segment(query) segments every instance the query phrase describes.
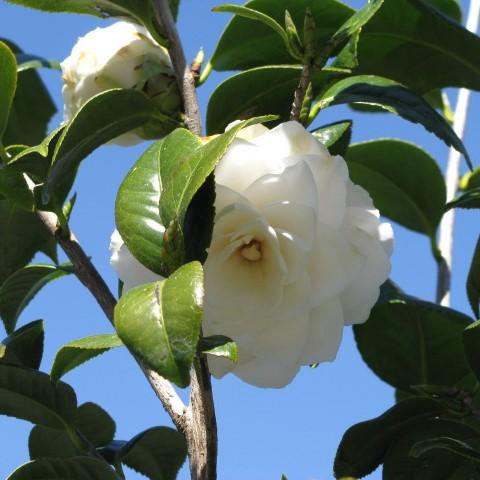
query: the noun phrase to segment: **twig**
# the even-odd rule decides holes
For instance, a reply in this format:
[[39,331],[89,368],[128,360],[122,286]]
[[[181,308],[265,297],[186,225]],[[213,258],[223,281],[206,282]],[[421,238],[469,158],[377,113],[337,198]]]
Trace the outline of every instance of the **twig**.
[[[453,248],[455,217],[455,209],[450,209],[444,216],[440,225],[439,244],[440,251],[443,258],[439,261],[437,280],[437,291],[436,298],[438,303],[445,306],[450,306],[451,288],[451,278],[453,255]],[[458,186],[460,171],[461,154],[452,147],[449,152],[448,164],[446,174],[447,203],[455,197]],[[459,138],[463,139],[464,135],[470,96],[470,90],[462,88],[459,91],[455,112],[453,128]],[[480,13],[480,0],[471,0],[469,10],[466,27],[469,30],[474,33],[477,32]]]
[[295,91],[294,98],[290,115],[290,120],[299,121],[301,114],[303,105],[305,98],[310,82],[311,78],[312,68],[311,62],[306,62],[303,66],[300,81],[298,86]]
[[[76,275],[85,287],[91,292],[112,325],[114,321],[114,308],[116,304],[116,300],[103,279],[98,272],[72,233],[67,237],[63,236],[58,224],[57,217],[53,212],[37,211],[38,216],[47,229],[56,239],[74,266]],[[186,407],[169,382],[154,371],[145,367],[139,359],[134,357],[150,384],[156,395],[178,429],[183,432],[186,421]]]

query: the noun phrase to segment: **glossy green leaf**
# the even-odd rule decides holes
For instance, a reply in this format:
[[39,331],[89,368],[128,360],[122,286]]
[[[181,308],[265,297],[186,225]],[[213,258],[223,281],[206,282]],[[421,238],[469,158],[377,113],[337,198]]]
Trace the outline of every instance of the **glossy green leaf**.
[[342,121],[323,126],[313,131],[312,133],[321,143],[327,147],[331,155],[339,155],[344,156],[348,148],[352,134],[352,121],[346,120],[347,121]]
[[41,320],[37,320],[26,325],[15,331],[3,340],[0,344],[0,363],[22,366],[34,369],[38,369],[42,360],[44,341],[44,322]]
[[480,90],[480,38],[440,13],[432,4],[439,6],[442,2],[429,2],[422,0],[385,0],[384,5],[364,28],[358,45],[359,73],[378,75],[390,78],[404,84],[416,92],[425,93],[434,89],[450,86],[466,87],[476,90]]
[[227,358],[233,362],[236,363],[238,359],[238,348],[236,344],[233,340],[229,338],[224,336],[217,335],[202,338],[199,343],[199,350],[203,353],[210,355],[222,357]]
[[15,93],[17,80],[16,65],[15,56],[6,44],[0,41],[0,72],[2,72],[0,79],[0,141],[1,143],[8,122],[10,111]]
[[440,449],[448,451],[480,464],[480,452],[471,447],[468,443],[453,438],[445,437],[439,437],[437,438],[433,438],[416,443],[410,451],[410,455],[417,458],[432,450]]
[[48,375],[37,371],[16,366],[0,364],[0,414],[14,417],[51,428],[59,429],[70,428],[75,422],[77,412],[76,397],[72,388],[64,383],[59,383],[56,387],[52,384]]
[[105,334],[88,337],[66,344],[60,348],[55,357],[50,374],[51,379],[55,384],[65,374],[97,356],[103,354],[112,348],[124,346],[116,334]]
[[382,462],[385,454],[393,440],[403,432],[408,431],[413,425],[439,414],[442,410],[441,406],[435,401],[425,398],[415,398],[402,401],[377,418],[357,424],[349,428],[343,437],[338,448],[334,464],[335,478],[349,477],[360,478],[373,472]]
[[98,459],[86,457],[76,457],[72,458],[56,458],[35,460],[20,467],[11,474],[7,480],[118,480],[118,477],[112,468],[106,463]]
[[466,208],[464,209],[480,208],[480,187],[476,187],[468,190],[451,201],[446,204],[446,210],[454,208]]
[[[299,63],[288,52],[281,37],[269,27],[257,21],[236,16],[229,23],[221,37],[212,58],[211,63],[216,70],[243,70],[266,65],[294,64]],[[336,0],[252,0],[243,5],[248,8],[259,11],[272,18],[279,24],[283,24],[286,9],[290,14],[296,26],[303,26],[307,7],[311,11],[317,27],[314,33],[314,44],[318,46],[324,45],[330,38],[348,19],[356,11]],[[303,31],[298,33],[303,39]]]
[[115,441],[102,450],[102,454],[112,463],[116,460],[123,463],[151,480],[175,480],[179,470],[185,461],[187,452],[185,439],[183,435],[175,430],[165,427],[153,427],[137,435],[128,442],[120,441]]
[[[209,99],[207,115],[207,130],[208,134],[222,133],[228,124],[236,120],[259,115],[275,114],[279,116],[279,121],[285,121],[289,119],[294,93],[299,81],[302,70],[300,66],[275,65],[271,66],[256,68],[237,74],[220,83]],[[312,84],[314,92],[320,91],[335,77],[345,76],[334,69],[325,68],[322,72],[315,72],[312,78]]]
[[322,109],[328,106],[349,103],[358,103],[378,106],[390,112],[398,115],[414,123],[419,123],[442,140],[449,146],[453,147],[463,154],[469,166],[472,167],[469,156],[461,140],[455,133],[449,123],[439,114],[422,98],[396,82],[386,78],[367,75],[359,75],[340,80],[324,91],[318,99],[314,109]]
[[[8,123],[3,138],[3,143],[6,145],[22,144],[27,145],[35,145],[41,142],[46,135],[49,122],[51,118],[57,110],[53,101],[43,82],[38,74],[35,70],[27,70],[18,74],[16,91],[11,109]],[[9,41],[5,41],[10,49],[17,55],[22,53],[18,46]]]
[[195,355],[201,327],[203,292],[203,273],[201,265],[196,261],[183,266],[164,281],[151,283],[134,288],[122,296],[115,309],[115,325],[119,336],[125,345],[141,358],[143,362],[161,375],[182,387],[186,387],[190,380],[189,370]]
[[52,165],[48,175],[45,188],[51,194],[63,184],[77,169],[81,161],[85,158],[95,149],[110,140],[122,134],[143,124],[152,117],[152,107],[147,97],[140,91],[116,89],[98,94],[87,102],[82,107],[66,127],[56,145],[52,160]]
[[357,345],[364,360],[373,371],[383,380],[396,388],[408,392],[413,385],[454,385],[471,372],[464,353],[462,338],[464,329],[472,323],[470,318],[460,312],[399,294],[384,303],[378,303],[373,309],[368,320],[365,324],[355,326],[354,331]]
[[394,139],[381,139],[351,145],[346,156],[350,177],[354,183],[358,184],[367,190],[372,198],[375,206],[380,210],[381,214],[412,230],[425,234],[433,239],[444,212],[446,193],[443,175],[434,159],[419,147],[413,144]]
[[59,267],[48,265],[30,265],[18,270],[8,277],[0,287],[0,316],[4,323],[7,332],[11,332],[15,327],[17,321],[21,313],[33,298],[45,285],[70,273],[70,264],[65,264]]
[[480,238],[479,236],[475,250],[468,276],[467,281],[467,292],[469,301],[476,318],[480,318],[480,250]]

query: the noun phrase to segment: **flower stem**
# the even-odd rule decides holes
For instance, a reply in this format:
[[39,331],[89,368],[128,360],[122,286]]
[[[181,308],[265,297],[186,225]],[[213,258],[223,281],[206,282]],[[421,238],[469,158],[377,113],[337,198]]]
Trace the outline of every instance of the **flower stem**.
[[305,62],[302,69],[302,72],[299,84],[295,91],[294,98],[290,115],[290,120],[300,121],[301,116],[307,91],[309,87],[311,79],[312,70],[312,66],[311,62]]

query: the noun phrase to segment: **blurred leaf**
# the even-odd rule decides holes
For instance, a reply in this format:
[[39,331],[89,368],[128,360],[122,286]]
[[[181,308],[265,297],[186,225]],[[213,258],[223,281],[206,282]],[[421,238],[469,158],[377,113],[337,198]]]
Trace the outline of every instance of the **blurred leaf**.
[[229,338],[224,336],[217,335],[202,338],[199,343],[199,350],[203,353],[211,355],[216,356],[227,358],[233,362],[236,363],[238,359],[238,349],[236,344],[233,340]]
[[478,380],[480,380],[480,355],[478,354],[479,350],[480,340],[480,320],[471,324],[465,329],[463,337],[464,347],[465,351],[465,355],[469,363],[471,368],[474,372]]
[[462,11],[460,3],[460,0],[426,0],[426,3],[431,5],[436,8],[449,17],[454,20],[458,23],[462,23]]
[[113,138],[139,126],[149,120],[152,114],[152,106],[148,99],[143,93],[133,90],[114,89],[98,94],[85,103],[63,131],[55,147],[52,160],[52,165],[48,174],[44,191],[46,196],[55,192],[64,182],[69,181],[81,162],[85,158],[95,149]]
[[480,188],[480,167],[478,167],[474,170],[466,173],[462,178],[459,183],[459,188],[464,191],[473,190],[471,189]]
[[22,53],[18,53],[16,56],[17,64],[17,72],[19,73],[31,69],[46,68],[58,70],[61,70],[60,63],[57,61],[52,60],[48,60],[40,56]]
[[448,210],[454,208],[466,208],[464,209],[480,208],[480,187],[477,187],[470,190],[466,191],[451,201],[447,203],[445,209]]
[[352,134],[352,121],[348,120],[334,123],[320,127],[312,132],[313,135],[326,147],[327,147],[331,155],[339,155],[344,156],[348,148]]
[[375,419],[356,424],[348,429],[341,441],[335,459],[334,468],[335,478],[348,477],[360,478],[373,472],[381,463],[391,443],[403,432],[408,432],[413,425],[434,417],[442,412],[441,406],[435,401],[425,398],[412,398],[400,402]]
[[181,387],[186,387],[190,380],[189,370],[195,355],[201,327],[203,292],[203,273],[201,265],[196,261],[183,266],[164,281],[151,283],[134,288],[123,295],[115,308],[115,325],[118,335],[127,347],[142,359],[145,364]]
[[480,301],[480,238],[479,236],[475,250],[467,280],[467,292],[469,301],[476,318],[480,318],[480,309],[479,305]]
[[472,168],[469,156],[461,140],[456,134],[448,122],[440,115],[421,97],[410,91],[403,86],[389,79],[367,75],[359,75],[340,80],[332,85],[321,94],[314,109],[322,109],[328,106],[349,103],[357,103],[375,105],[400,116],[413,123],[419,123],[442,140],[449,146],[453,146],[457,150],[463,154],[468,164]]
[[26,325],[15,331],[3,340],[0,344],[0,363],[22,366],[34,369],[38,369],[42,360],[44,340],[44,322],[41,320],[37,320]]
[[55,356],[50,375],[52,382],[57,383],[62,376],[95,357],[104,353],[112,348],[124,346],[116,334],[105,334],[101,335],[92,336],[71,342],[62,346]]
[[15,93],[17,80],[16,65],[15,57],[12,52],[6,44],[0,41],[0,70],[2,74],[0,78],[0,142],[2,141],[3,135],[7,126],[11,107]]
[[424,98],[434,109],[439,110],[448,122],[453,123],[454,119],[454,113],[451,108],[447,94],[439,89],[435,89],[423,95]]
[[71,264],[65,264],[59,267],[48,265],[30,265],[18,270],[8,277],[0,287],[0,316],[4,323],[7,332],[12,332],[21,313],[37,293],[47,284],[70,273],[69,270]]
[[464,378],[471,371],[464,355],[462,339],[464,329],[471,324],[471,319],[460,312],[402,295],[397,295],[385,303],[381,303],[374,307],[367,322],[361,325],[354,325],[354,331],[357,345],[364,360],[381,379],[398,389],[409,392],[412,385],[422,385],[426,384],[452,386]]
[[451,86],[464,87],[476,90],[480,90],[480,38],[440,13],[432,4],[438,6],[447,2],[416,0],[385,0],[383,6],[367,25],[363,29],[358,48],[359,66],[355,72],[383,76],[402,83],[418,93],[425,93],[437,88]]
[[[51,118],[57,110],[50,95],[37,72],[33,70],[22,71],[18,76],[15,95],[10,113],[8,124],[4,136],[4,145],[22,144],[27,145],[35,145],[41,142],[46,135],[48,124]],[[13,43],[5,40],[10,49],[17,55],[24,53]]]
[[422,441],[415,444],[410,451],[410,455],[417,458],[432,450],[439,449],[448,451],[478,463],[480,463],[480,452],[476,450],[466,443],[462,441],[447,437],[438,437]]
[[77,412],[76,397],[72,388],[68,385],[61,382],[56,386],[52,385],[49,375],[33,370],[16,366],[0,364],[0,414],[14,417],[51,428],[59,429],[70,428],[74,424]]
[[187,450],[184,436],[175,430],[165,427],[154,427],[139,434],[128,442],[120,441],[116,441],[102,449],[102,454],[111,462],[118,460],[151,480],[176,480],[178,472],[186,458]]
[[379,209],[381,214],[412,230],[425,234],[433,239],[444,212],[446,197],[446,190],[442,173],[434,159],[419,147],[413,144],[394,139],[381,139],[350,145],[346,157],[351,180],[366,189],[372,197],[375,207]]
[[[228,124],[236,120],[248,118],[258,115],[274,114],[279,116],[278,122],[288,121],[293,100],[293,94],[298,85],[302,68],[298,66],[275,65],[257,68],[236,74],[219,84],[210,97],[207,114],[207,131],[209,135],[223,132]],[[312,84],[314,92],[320,91],[334,78],[345,75],[334,69],[326,68],[322,71],[313,73]]]
[[16,470],[9,476],[7,480],[105,480],[118,480],[118,476],[106,463],[94,458],[82,457],[74,457],[72,458],[56,458],[36,460],[23,465]]
[[[234,16],[228,24],[219,41],[211,61],[215,70],[244,70],[266,65],[288,65],[299,63],[286,50],[283,39],[269,27],[259,22],[237,16]],[[317,26],[315,30],[313,44],[319,46],[325,45],[331,37],[348,19],[356,11],[336,0],[253,0],[244,4],[244,7],[261,12],[272,18],[278,23],[283,24],[286,9],[290,14],[295,25],[303,25],[306,9],[310,10]],[[303,31],[298,33],[303,39]],[[247,37],[244,32],[248,32]]]

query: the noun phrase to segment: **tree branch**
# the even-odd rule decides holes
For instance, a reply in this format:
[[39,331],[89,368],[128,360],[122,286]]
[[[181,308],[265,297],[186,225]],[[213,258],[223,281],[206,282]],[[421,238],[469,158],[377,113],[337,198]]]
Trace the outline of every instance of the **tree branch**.
[[[439,247],[442,257],[438,267],[437,284],[437,293],[436,298],[438,303],[445,306],[450,306],[451,284],[451,275],[453,259],[453,246],[455,219],[455,209],[450,209],[444,216],[440,225],[439,243]],[[460,174],[461,154],[452,147],[450,149],[446,175],[447,202],[451,201],[455,196],[457,191]],[[453,128],[459,138],[463,140],[468,110],[470,95],[470,91],[462,88],[459,91],[455,112]],[[466,27],[469,30],[474,33],[477,32],[480,13],[480,0],[471,0],[469,10]]]
[[303,104],[304,104],[306,94],[310,83],[312,71],[312,66],[310,62],[308,62],[303,65],[303,67],[299,84],[294,94],[294,99],[290,115],[290,120],[299,121],[301,116]]
[[[58,226],[57,215],[51,212],[37,211],[38,216],[47,229],[56,239],[74,266],[76,275],[85,287],[91,292],[113,326],[114,320],[114,311],[116,300],[103,279],[72,233],[67,237],[63,236],[62,232]],[[135,359],[139,365],[152,388],[175,425],[180,431],[184,432],[186,420],[186,407],[170,383],[154,371],[145,367],[134,354]]]

